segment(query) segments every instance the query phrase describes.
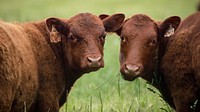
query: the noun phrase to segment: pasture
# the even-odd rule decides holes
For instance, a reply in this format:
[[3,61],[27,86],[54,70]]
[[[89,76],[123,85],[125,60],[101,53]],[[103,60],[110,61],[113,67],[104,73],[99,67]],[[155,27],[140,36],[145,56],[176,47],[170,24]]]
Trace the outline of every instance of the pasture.
[[[96,72],[89,73],[82,76],[74,85],[68,97],[67,101],[64,106],[60,110],[60,112],[169,112],[173,111],[162,99],[159,92],[145,81],[140,78],[132,82],[128,82],[123,80],[119,72],[119,49],[120,41],[119,37],[115,34],[107,34],[106,41],[104,49],[104,55],[105,67]],[[127,19],[133,15],[140,13],[147,14],[155,20],[163,20],[169,16],[178,15],[183,19],[194,12],[196,7],[197,0],[108,0],[50,0],[0,0],[0,19],[7,22],[22,22],[35,21],[45,19],[51,17],[65,18],[69,18],[79,13],[84,12],[90,12],[97,15],[104,13],[107,14],[112,14],[120,12],[125,14]]]

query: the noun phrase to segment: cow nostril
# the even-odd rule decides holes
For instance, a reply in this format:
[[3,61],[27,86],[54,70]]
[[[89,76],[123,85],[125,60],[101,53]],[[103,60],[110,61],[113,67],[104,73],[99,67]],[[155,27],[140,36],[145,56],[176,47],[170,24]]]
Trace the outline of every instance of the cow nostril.
[[125,64],[126,69],[131,72],[138,72],[140,68],[139,66],[126,65]]
[[103,65],[101,61],[102,57],[93,58],[89,57],[87,57],[88,62],[87,63],[90,68],[96,68],[103,67]]
[[88,61],[91,63],[99,62],[101,58],[102,57],[95,58],[87,57]]

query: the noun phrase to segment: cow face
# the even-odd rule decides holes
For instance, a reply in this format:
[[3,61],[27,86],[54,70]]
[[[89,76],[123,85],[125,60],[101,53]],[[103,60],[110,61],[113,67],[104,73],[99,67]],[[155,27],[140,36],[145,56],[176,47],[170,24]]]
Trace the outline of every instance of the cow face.
[[159,41],[160,41],[161,37],[166,38],[171,36],[174,32],[174,31],[178,26],[180,22],[180,18],[175,16],[169,18],[159,24],[155,22],[149,17],[145,15],[140,14],[134,16],[126,21],[121,29],[116,32],[120,35],[121,40],[120,57],[120,71],[122,74],[124,79],[127,80],[131,81],[138,77],[141,77],[148,80],[150,78],[152,78],[152,73],[154,69],[155,63],[155,59]]
[[66,62],[70,69],[77,72],[85,73],[97,70],[102,67],[104,67],[103,54],[103,48],[105,40],[106,34],[106,32],[113,32],[120,28],[124,20],[124,14],[117,14],[110,16],[106,19],[102,20],[98,17],[89,13],[81,13],[65,21],[57,18],[50,18],[46,21],[51,37],[51,42],[57,43],[62,42],[65,57],[67,61]]

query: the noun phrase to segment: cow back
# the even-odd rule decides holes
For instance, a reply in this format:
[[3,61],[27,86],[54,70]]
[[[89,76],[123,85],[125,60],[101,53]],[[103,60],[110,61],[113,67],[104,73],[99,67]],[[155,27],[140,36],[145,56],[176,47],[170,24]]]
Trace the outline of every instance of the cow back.
[[[23,108],[25,103],[28,109],[34,101],[32,100],[35,99],[38,86],[37,69],[37,64],[29,41],[26,37],[26,34],[23,29],[20,25],[12,24],[8,23],[0,22],[0,72],[0,86],[2,90],[3,91],[7,91],[7,97],[12,99],[16,106],[11,108],[17,110],[22,110],[22,106]],[[0,97],[4,97],[3,92],[0,92]]]

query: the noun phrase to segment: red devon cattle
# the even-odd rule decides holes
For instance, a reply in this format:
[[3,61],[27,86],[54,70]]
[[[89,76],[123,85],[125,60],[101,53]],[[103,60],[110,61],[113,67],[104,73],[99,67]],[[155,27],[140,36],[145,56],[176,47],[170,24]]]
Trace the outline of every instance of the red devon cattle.
[[95,71],[104,66],[103,57],[103,49],[105,38],[105,32],[112,32],[118,30],[121,26],[124,20],[124,14],[115,14],[102,21],[100,18],[89,13],[81,13],[67,20],[66,19],[50,18],[45,21],[34,22],[21,24],[13,24],[0,21],[0,112],[24,112],[22,111],[31,112],[58,112],[60,107],[65,103],[66,97],[75,81],[85,73]]
[[179,24],[180,22],[180,18],[175,16],[168,18],[162,22],[156,22],[146,15],[139,14],[133,16],[125,22],[122,28],[116,32],[121,36],[120,62],[121,66],[120,69],[124,79],[131,81],[138,77],[141,77],[146,80],[158,89],[161,93],[165,101],[178,112],[194,112],[192,111],[200,112],[200,47],[200,11],[191,15]]

